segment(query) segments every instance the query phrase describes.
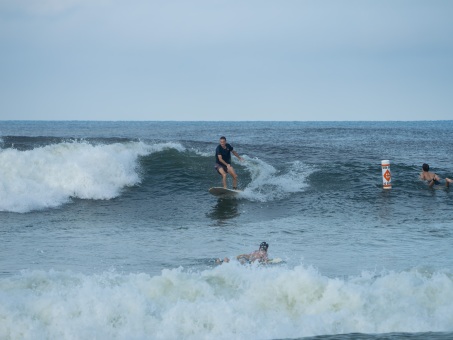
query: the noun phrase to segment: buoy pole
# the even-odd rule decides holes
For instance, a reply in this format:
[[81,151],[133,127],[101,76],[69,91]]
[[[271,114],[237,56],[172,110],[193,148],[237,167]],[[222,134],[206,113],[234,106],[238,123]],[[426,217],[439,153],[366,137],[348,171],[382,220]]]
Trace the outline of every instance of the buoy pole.
[[383,189],[390,189],[392,188],[391,181],[390,162],[389,160],[382,160],[381,163],[382,171]]

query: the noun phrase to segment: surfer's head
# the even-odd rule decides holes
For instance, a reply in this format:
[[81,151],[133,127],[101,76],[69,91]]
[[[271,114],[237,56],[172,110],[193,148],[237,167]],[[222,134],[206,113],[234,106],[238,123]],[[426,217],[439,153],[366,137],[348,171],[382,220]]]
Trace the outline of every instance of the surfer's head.
[[226,142],[226,137],[222,136],[221,135],[219,142],[221,146],[225,148]]
[[424,171],[429,171],[429,165],[425,163],[422,165],[423,172]]
[[269,247],[268,243],[264,242],[263,241],[260,245],[259,249],[262,250],[267,251],[268,247]]

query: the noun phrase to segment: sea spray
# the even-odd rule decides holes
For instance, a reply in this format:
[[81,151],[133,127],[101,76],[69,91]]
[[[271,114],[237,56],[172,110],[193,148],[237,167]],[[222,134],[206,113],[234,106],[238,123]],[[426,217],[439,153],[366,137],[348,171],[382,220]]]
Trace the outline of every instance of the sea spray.
[[280,171],[270,164],[258,158],[243,157],[247,160],[243,164],[250,173],[252,181],[245,187],[243,197],[253,200],[265,202],[286,197],[290,194],[303,191],[307,186],[307,178],[313,169],[299,161],[289,162],[284,171]]

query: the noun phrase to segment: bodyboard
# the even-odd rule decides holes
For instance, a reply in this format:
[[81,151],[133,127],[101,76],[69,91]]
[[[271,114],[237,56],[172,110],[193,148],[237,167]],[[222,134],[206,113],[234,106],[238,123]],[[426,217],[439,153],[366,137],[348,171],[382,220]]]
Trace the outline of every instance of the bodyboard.
[[277,264],[282,262],[283,260],[280,258],[272,258],[274,259],[269,259],[267,262],[267,264]]

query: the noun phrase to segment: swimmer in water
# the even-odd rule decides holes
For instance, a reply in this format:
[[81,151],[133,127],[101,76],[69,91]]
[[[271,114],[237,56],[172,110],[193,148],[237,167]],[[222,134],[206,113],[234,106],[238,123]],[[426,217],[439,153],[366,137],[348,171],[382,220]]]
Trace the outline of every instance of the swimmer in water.
[[[440,185],[441,183],[441,179],[438,175],[433,172],[428,171],[430,168],[428,164],[424,163],[422,166],[422,170],[423,170],[420,174],[420,179],[423,180],[427,181],[429,187],[433,187],[435,185]],[[448,189],[450,183],[453,183],[453,179],[446,178],[445,180],[445,184]]]
[[[256,261],[260,262],[261,263],[266,263],[269,261],[267,252],[269,245],[268,243],[264,242],[262,242],[259,247],[259,249],[249,254],[242,254],[237,256],[236,258],[241,264],[252,263]],[[223,260],[219,259],[216,260],[216,264],[217,263],[229,262],[231,260],[227,257],[226,256]]]

